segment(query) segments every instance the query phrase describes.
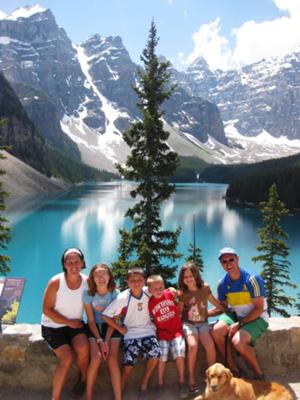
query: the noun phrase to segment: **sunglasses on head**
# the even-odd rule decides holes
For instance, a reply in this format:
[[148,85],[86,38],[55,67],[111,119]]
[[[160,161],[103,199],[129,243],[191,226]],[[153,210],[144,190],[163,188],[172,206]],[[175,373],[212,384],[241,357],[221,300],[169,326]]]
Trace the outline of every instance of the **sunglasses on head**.
[[234,261],[234,257],[230,257],[232,258],[226,259],[221,260],[222,265],[226,265],[233,262]]

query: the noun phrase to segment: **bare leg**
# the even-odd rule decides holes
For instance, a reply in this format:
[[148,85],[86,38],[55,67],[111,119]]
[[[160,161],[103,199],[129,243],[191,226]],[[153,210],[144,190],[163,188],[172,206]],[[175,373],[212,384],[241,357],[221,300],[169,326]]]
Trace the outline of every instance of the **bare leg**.
[[148,386],[149,381],[154,370],[158,364],[159,360],[158,358],[152,358],[147,361],[146,368],[144,375],[142,380],[141,387],[142,390],[146,390]]
[[126,365],[126,367],[125,365],[122,373],[121,380],[122,389],[124,389],[125,385],[125,383],[128,377],[131,373],[134,367],[130,365]]
[[[228,330],[228,326],[222,321],[218,321],[214,326],[212,332],[212,336],[218,349],[225,360],[225,338],[227,334]],[[233,357],[232,351],[231,340],[228,340],[227,345],[227,361],[228,365],[232,372],[237,372],[238,368],[236,363]]]
[[188,349],[187,350],[188,375],[189,373],[188,381],[189,385],[194,385],[195,383],[195,368],[198,349],[198,339],[197,335],[190,335],[186,337]]
[[166,362],[164,361],[159,360],[158,367],[158,385],[163,385],[164,382],[163,382],[165,370],[166,364]]
[[251,335],[246,331],[242,329],[241,329],[232,337],[232,342],[237,351],[238,351],[245,360],[247,363],[257,375],[262,375],[263,373],[262,369],[261,368],[258,363],[256,355],[254,348],[250,345],[251,341]]
[[86,381],[87,372],[89,364],[89,355],[90,349],[89,342],[86,335],[84,334],[77,334],[72,340],[72,346],[75,352],[76,356],[76,362],[79,368],[81,373],[81,377],[82,381]]
[[107,361],[110,374],[111,381],[114,393],[114,399],[117,400],[121,400],[122,395],[121,380],[121,376],[119,362],[119,356],[120,340],[115,339],[111,339],[110,342],[110,351],[108,361]]
[[216,350],[214,342],[212,337],[209,331],[204,331],[206,332],[201,332],[199,335],[199,340],[201,343],[205,350],[208,367],[212,365],[216,362]]
[[176,360],[176,365],[178,373],[178,382],[180,383],[184,383],[185,379],[184,372],[185,362],[185,358],[183,357],[177,357]]
[[97,344],[95,339],[91,339],[89,340],[90,344],[90,352],[91,358],[87,373],[86,397],[86,400],[92,400],[93,398],[93,391],[98,372],[100,364],[101,364],[101,353],[98,344]]
[[72,350],[70,346],[66,344],[61,346],[54,350],[54,352],[58,359],[58,363],[55,369],[53,379],[52,396],[52,400],[60,400],[63,387],[66,381],[73,359],[73,354]]

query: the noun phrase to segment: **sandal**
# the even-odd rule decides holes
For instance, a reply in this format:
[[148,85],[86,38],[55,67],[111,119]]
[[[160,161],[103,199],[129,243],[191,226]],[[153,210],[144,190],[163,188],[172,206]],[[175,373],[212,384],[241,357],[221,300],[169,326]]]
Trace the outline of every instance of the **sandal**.
[[193,385],[189,385],[189,392],[190,394],[194,394],[198,392],[199,390],[198,386],[195,384],[191,384]]

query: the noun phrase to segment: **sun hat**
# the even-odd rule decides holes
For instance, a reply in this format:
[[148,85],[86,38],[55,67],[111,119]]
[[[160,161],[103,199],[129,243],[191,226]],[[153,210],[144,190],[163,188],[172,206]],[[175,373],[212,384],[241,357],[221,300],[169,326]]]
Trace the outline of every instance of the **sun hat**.
[[219,252],[218,258],[220,259],[224,254],[233,254],[237,256],[238,256],[238,254],[233,248],[229,247],[226,247],[222,248]]

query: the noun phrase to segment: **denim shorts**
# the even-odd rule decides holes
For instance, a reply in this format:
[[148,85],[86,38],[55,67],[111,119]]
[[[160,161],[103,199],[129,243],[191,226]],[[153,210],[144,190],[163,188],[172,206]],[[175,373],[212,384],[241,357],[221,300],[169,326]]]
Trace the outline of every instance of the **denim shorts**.
[[193,324],[192,323],[184,322],[183,323],[183,331],[185,336],[195,335],[199,336],[202,332],[206,332],[210,330],[210,328],[208,322],[201,322]]
[[171,352],[173,360],[175,360],[179,357],[185,357],[185,349],[186,351],[185,339],[181,336],[180,336],[168,341],[166,340],[159,340],[159,343],[161,351],[160,361],[165,362],[169,361],[168,360],[168,355],[170,349],[172,351]]

